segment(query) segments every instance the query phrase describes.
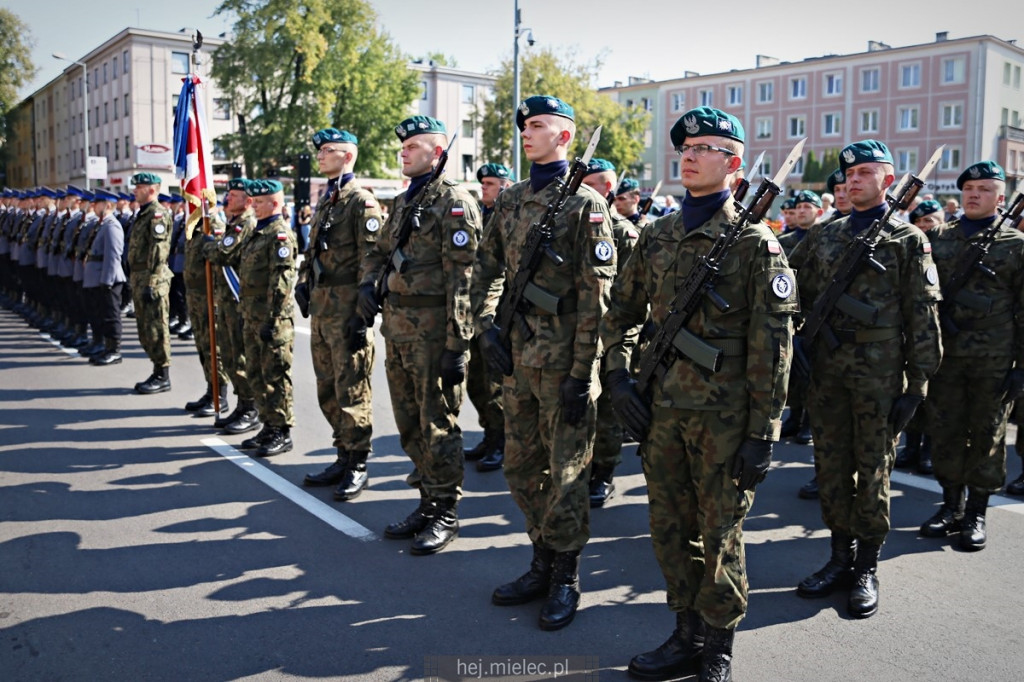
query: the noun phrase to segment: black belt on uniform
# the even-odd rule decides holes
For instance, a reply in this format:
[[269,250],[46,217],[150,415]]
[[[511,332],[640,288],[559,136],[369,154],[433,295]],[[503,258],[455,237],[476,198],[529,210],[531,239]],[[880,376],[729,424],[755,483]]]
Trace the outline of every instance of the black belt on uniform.
[[316,282],[316,286],[329,286],[350,285],[355,284],[359,281],[355,272],[335,272],[329,273],[325,272],[319,276]]
[[842,329],[834,329],[835,336],[841,341],[839,342],[860,344],[865,343],[887,341],[901,336],[901,327],[880,327],[878,328],[871,328],[854,330]]
[[446,295],[402,295],[391,292],[387,295],[387,300],[393,307],[403,307],[418,308],[437,307],[446,306]]

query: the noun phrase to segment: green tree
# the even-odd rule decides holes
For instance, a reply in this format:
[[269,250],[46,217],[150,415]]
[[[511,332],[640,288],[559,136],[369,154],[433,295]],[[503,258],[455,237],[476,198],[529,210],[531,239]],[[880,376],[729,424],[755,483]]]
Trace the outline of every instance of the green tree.
[[[37,70],[31,59],[30,53],[33,43],[28,26],[15,14],[8,9],[0,8],[0,143],[5,142],[7,131],[7,116],[19,102],[18,90],[33,79]],[[5,152],[8,145],[3,144]]]
[[425,64],[432,62],[437,66],[451,68],[458,68],[458,63],[455,57],[443,53],[438,51],[430,52],[420,61]]
[[310,151],[310,134],[329,125],[349,130],[360,139],[360,156],[356,171],[363,176],[380,176],[393,166],[399,142],[391,132],[394,124],[403,119],[417,93],[417,76],[407,68],[407,60],[387,35],[378,31],[375,12],[366,0],[224,0],[214,13],[236,16],[231,39],[214,52],[212,77],[229,96],[240,121],[240,133],[219,138],[230,155],[242,155],[249,176],[262,175],[268,169],[295,162],[298,153]]
[[[643,150],[643,133],[648,123],[649,113],[639,108],[627,108],[607,96],[597,92],[595,84],[601,64],[599,57],[590,63],[578,62],[573,52],[561,57],[548,47],[530,53],[520,60],[520,90],[522,99],[539,94],[556,96],[570,104],[575,109],[577,132],[570,158],[581,155],[598,125],[603,126],[601,140],[594,156],[608,159],[616,168],[637,167]],[[519,143],[518,130],[515,126],[515,115],[518,102],[513,102],[514,77],[512,60],[508,59],[502,65],[495,84],[495,97],[487,103],[482,117],[484,160],[511,164],[512,142]],[[528,163],[523,155],[521,159],[523,175],[527,173]]]
[[809,150],[806,154],[802,178],[802,182],[806,184],[811,183],[815,183],[823,180],[822,168],[815,155],[813,150]]

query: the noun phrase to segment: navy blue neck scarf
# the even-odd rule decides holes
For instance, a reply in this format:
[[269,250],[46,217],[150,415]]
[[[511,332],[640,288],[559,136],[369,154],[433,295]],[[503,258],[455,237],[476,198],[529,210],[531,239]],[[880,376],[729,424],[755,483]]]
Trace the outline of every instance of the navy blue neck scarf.
[[255,227],[256,230],[261,230],[281,217],[280,214],[275,214],[266,218],[258,220],[258,221]]
[[565,174],[569,165],[567,160],[560,160],[548,163],[532,163],[530,170],[530,181],[532,189],[535,193],[540,191],[546,187],[557,178],[559,178]]
[[688,233],[706,223],[722,206],[731,196],[731,192],[728,188],[717,193],[697,197],[687,194],[682,203],[682,215],[685,232]]
[[881,218],[886,212],[888,205],[884,203],[880,205],[865,211],[860,211],[853,209],[849,218],[849,223],[854,234],[857,234],[869,227],[876,220]]
[[412,199],[421,188],[426,185],[434,171],[431,171],[423,175],[411,179],[410,184],[405,195],[405,199],[407,202],[412,200]]
[[977,220],[972,220],[963,215],[959,220],[959,225],[965,236],[969,239],[983,230],[991,226],[996,221],[996,216],[994,215],[989,217]]

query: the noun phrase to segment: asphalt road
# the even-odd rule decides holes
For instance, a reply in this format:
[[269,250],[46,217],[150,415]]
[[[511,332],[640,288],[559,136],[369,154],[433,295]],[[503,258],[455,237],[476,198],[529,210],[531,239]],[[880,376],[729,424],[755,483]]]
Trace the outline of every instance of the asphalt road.
[[[438,556],[412,557],[408,542],[383,539],[383,527],[414,509],[418,497],[403,481],[411,466],[399,445],[387,394],[380,338],[375,383],[375,432],[370,489],[354,502],[334,503],[329,488],[302,489],[301,478],[334,460],[329,429],[316,404],[306,321],[299,321],[294,377],[297,420],[294,451],[264,461],[251,460],[231,447],[244,437],[222,437],[181,408],[204,390],[193,344],[174,341],[171,392],[139,397],[131,388],[151,371],[127,320],[125,363],[102,369],[62,352],[6,310],[0,313],[0,681],[94,680],[420,680],[460,670],[465,677],[487,678],[492,660],[511,667],[532,664],[538,675],[508,679],[551,679],[556,665],[583,673],[571,679],[623,679],[630,656],[659,646],[674,626],[649,540],[644,483],[634,445],[626,448],[614,498],[591,518],[592,536],[582,559],[583,605],[571,627],[546,633],[535,625],[540,604],[501,608],[489,604],[491,590],[526,569],[531,550],[501,473],[466,472],[460,538]],[[799,500],[794,493],[811,475],[810,448],[783,444],[745,525],[751,606],[736,638],[734,676],[743,681],[1020,680],[1024,669],[1024,590],[1024,500],[993,498],[988,549],[969,555],[946,541],[917,538],[916,529],[941,500],[934,480],[898,472],[893,476],[893,530],[882,552],[880,614],[868,620],[852,620],[845,613],[845,594],[808,602],[795,596],[795,584],[827,560],[828,542],[817,503]],[[468,400],[461,419],[468,446],[481,436]],[[1011,448],[1010,478],[1020,473],[1020,460]]]

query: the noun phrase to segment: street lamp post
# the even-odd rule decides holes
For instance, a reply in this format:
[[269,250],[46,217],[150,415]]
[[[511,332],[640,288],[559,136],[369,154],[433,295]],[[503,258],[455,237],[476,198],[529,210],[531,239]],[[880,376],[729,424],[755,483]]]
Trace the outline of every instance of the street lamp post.
[[[519,0],[515,0],[514,5],[514,62],[513,69],[514,73],[513,94],[513,108],[518,107],[520,102],[520,83],[519,40],[524,31],[527,35],[527,43],[532,46],[534,42],[532,30],[521,26],[521,14],[519,8]],[[515,125],[513,116],[513,138],[512,142],[513,154],[513,171],[517,180],[521,179],[520,168],[520,144],[518,136],[515,132]]]
[[84,111],[83,118],[84,148],[84,154],[83,158],[85,181],[85,190],[88,191],[90,186],[88,174],[89,146],[89,106],[88,101],[89,87],[87,69],[86,63],[79,61],[71,60],[62,53],[53,53],[52,56],[56,59],[69,62],[81,66],[83,71],[83,107]]

